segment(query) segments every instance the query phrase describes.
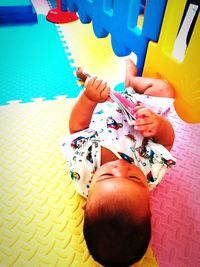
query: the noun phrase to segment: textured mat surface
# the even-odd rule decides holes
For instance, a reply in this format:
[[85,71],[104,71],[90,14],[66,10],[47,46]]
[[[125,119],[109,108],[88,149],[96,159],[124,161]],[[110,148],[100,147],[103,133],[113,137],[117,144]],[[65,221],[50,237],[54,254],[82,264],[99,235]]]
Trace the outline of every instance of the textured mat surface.
[[[76,66],[82,66],[89,72],[106,80],[110,86],[113,86],[123,81],[124,81],[125,70],[125,66],[124,57],[117,57],[112,50],[110,36],[106,38],[96,38],[93,33],[92,24],[81,24],[79,20],[72,23],[60,25],[60,28],[63,34],[63,38],[66,40]],[[79,47],[81,43],[81,48]]]
[[[186,123],[179,118],[173,109],[169,115],[169,118],[173,125],[175,130],[176,138],[172,152],[177,159],[177,166],[167,174],[165,180],[154,190],[151,193],[153,232],[151,244],[159,266],[162,267],[196,267],[200,266],[200,259],[199,261],[200,249],[199,243],[200,237],[200,185],[199,181],[200,175],[199,167],[200,163],[200,124],[190,124]],[[90,25],[78,26],[79,20],[72,25],[62,25],[61,28],[63,30],[65,38],[69,37],[69,46],[76,63],[77,62],[81,65],[86,66],[90,71],[106,78],[112,84],[123,81],[124,66],[123,59],[116,59],[109,50],[109,39],[104,41],[95,39]],[[83,43],[83,50],[78,49],[77,45],[79,42]],[[72,34],[74,31],[76,34]]]
[[[35,100],[35,102],[22,104],[16,103],[0,107],[0,123],[1,127],[0,134],[0,170],[1,174],[0,185],[0,266],[30,267],[35,266],[84,267],[101,266],[94,262],[89,254],[82,234],[83,212],[82,208],[83,200],[76,192],[67,171],[65,160],[61,152],[60,146],[62,138],[67,134],[67,126],[69,114],[73,101],[62,97],[57,100],[44,102],[42,99]],[[144,260],[135,266],[147,267],[148,266],[157,266],[156,261],[150,248]]]
[[70,97],[70,92],[66,92],[66,88],[70,88],[73,93],[77,94],[78,90],[76,79],[73,73],[72,62],[67,57],[69,52],[66,43],[61,42],[55,25],[46,21],[45,15],[38,15],[38,24],[30,25],[24,25],[8,27],[6,26],[0,28],[0,36],[2,36],[0,44],[0,83],[1,93],[0,104],[5,104],[11,100],[21,100],[25,102],[31,101],[31,98],[43,97],[46,99],[54,99],[55,96],[68,94]]
[[187,266],[196,267],[200,266],[200,261],[199,257],[200,253],[200,248],[199,244],[200,236],[200,198],[199,194],[200,190],[200,172],[199,168],[200,162],[200,124],[188,124],[179,119],[174,110],[169,114],[169,118],[174,127],[176,136],[175,142],[172,151],[173,155],[177,158],[177,166],[167,173],[164,181],[156,189],[151,192],[151,196],[153,219],[153,230],[152,247],[158,261],[160,267],[165,267],[189,267]]
[[[31,47],[33,42],[37,43],[33,36],[28,35],[31,42],[24,48],[28,50],[16,49],[16,45],[20,47],[11,37],[13,58],[11,62],[12,74],[9,79],[0,72],[0,83],[7,87],[8,83],[17,91],[12,97],[4,98],[6,103],[11,99],[33,100],[35,102],[22,104],[13,102],[6,106],[0,106],[0,248],[0,266],[28,267],[37,266],[95,267],[99,265],[93,261],[87,250],[82,233],[83,199],[77,195],[69,178],[65,160],[60,150],[60,145],[62,138],[67,133],[68,116],[74,100],[63,97],[55,97],[60,91],[53,90],[58,87],[64,89],[64,95],[76,96],[80,88],[76,83],[76,79],[73,75],[73,57],[76,66],[83,65],[91,72],[101,76],[113,84],[123,81],[124,61],[115,57],[110,48],[109,40],[94,38],[90,25],[82,25],[77,22],[61,26],[63,33],[63,40],[67,40],[66,46],[68,63],[71,67],[67,75],[53,66],[55,72],[58,72],[53,82],[51,76],[53,69],[46,72],[46,61],[38,64],[38,69],[23,63],[26,68],[30,67],[30,71],[23,68],[21,73],[16,68],[15,56],[21,51],[22,59],[28,61],[32,51]],[[177,166],[167,174],[165,179],[158,188],[151,192],[153,228],[151,247],[148,251],[144,260],[134,266],[155,267],[195,267],[200,266],[199,258],[200,252],[200,200],[199,196],[200,186],[199,180],[200,150],[200,125],[190,125],[180,120],[172,110],[170,117],[176,132],[176,138],[172,153],[178,158]],[[32,79],[46,73],[45,79],[39,85],[42,91],[39,96],[45,96],[41,99],[31,99],[38,94],[34,94]],[[46,1],[33,0],[37,4],[36,9],[42,13],[46,13]],[[21,44],[28,41],[21,31]],[[21,88],[29,94],[21,97]],[[51,97],[57,100],[43,101]],[[66,54],[64,53],[61,62],[66,59]],[[1,90],[2,97],[8,93]],[[53,30],[51,40],[57,32]],[[54,50],[53,56],[57,55],[58,51]],[[24,79],[16,79],[16,75]],[[45,90],[53,92],[49,95]],[[5,55],[4,60],[11,56]],[[40,64],[45,64],[42,68]]]

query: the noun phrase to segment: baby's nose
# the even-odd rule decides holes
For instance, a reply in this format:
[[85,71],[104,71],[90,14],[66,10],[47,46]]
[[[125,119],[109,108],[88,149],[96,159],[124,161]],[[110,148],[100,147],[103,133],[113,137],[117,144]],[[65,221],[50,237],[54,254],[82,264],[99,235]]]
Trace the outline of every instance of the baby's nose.
[[121,166],[126,167],[124,166],[129,167],[130,163],[129,164],[126,160],[122,159],[119,159],[117,164],[119,165],[117,166]]
[[117,162],[116,167],[116,172],[120,174],[118,175],[122,175],[122,176],[127,174],[130,168],[130,164],[124,160],[121,159]]

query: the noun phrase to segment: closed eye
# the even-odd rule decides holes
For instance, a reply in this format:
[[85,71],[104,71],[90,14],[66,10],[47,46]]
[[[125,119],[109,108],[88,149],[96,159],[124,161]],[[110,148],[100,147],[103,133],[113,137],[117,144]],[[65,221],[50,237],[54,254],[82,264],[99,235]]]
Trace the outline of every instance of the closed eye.
[[97,182],[100,181],[107,179],[110,179],[113,175],[110,173],[104,173],[100,175],[98,180],[97,181]]
[[128,176],[133,179],[138,179],[138,177],[136,176]]

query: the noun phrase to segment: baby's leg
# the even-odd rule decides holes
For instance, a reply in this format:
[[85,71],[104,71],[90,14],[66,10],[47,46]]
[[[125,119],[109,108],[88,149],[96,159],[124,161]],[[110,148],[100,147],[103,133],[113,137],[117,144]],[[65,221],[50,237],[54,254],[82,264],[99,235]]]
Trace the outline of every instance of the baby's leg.
[[127,58],[126,61],[126,66],[125,83],[125,88],[130,87],[132,87],[137,93],[144,94],[145,90],[150,87],[152,86],[152,80],[151,78],[147,78],[139,77],[137,76],[138,70],[136,64],[129,58]]
[[130,58],[126,58],[126,66],[125,81],[125,88],[130,87],[132,87],[132,79],[137,76],[138,70],[136,65]]
[[[152,78],[152,83],[150,87],[146,88],[146,90],[144,92],[145,95],[155,96],[162,97],[175,98],[175,91],[173,87],[169,82],[165,80],[155,79]],[[147,79],[149,78],[145,78],[143,79]]]
[[144,94],[153,96],[166,97],[174,98],[175,97],[175,93],[173,87],[167,81],[153,78],[144,77],[140,77],[136,76],[137,74],[137,67],[133,61],[130,60],[132,59],[127,58],[126,61],[126,72],[125,83],[125,87],[132,87],[136,92],[140,94]]

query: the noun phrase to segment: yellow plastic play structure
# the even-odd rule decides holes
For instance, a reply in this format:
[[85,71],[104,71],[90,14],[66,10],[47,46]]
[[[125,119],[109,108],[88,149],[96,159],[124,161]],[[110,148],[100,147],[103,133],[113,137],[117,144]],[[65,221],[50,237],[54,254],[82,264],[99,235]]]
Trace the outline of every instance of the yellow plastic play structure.
[[196,123],[200,122],[200,55],[199,51],[200,39],[200,16],[198,16],[188,47],[186,49],[183,60],[177,59],[174,55],[174,50],[175,42],[186,2],[186,0],[179,0],[175,1],[168,1],[165,13],[158,43],[154,43],[150,41],[148,46],[143,75],[147,75],[153,77],[159,77],[166,79],[172,83],[176,91],[175,108],[178,115],[185,121],[191,123]]

